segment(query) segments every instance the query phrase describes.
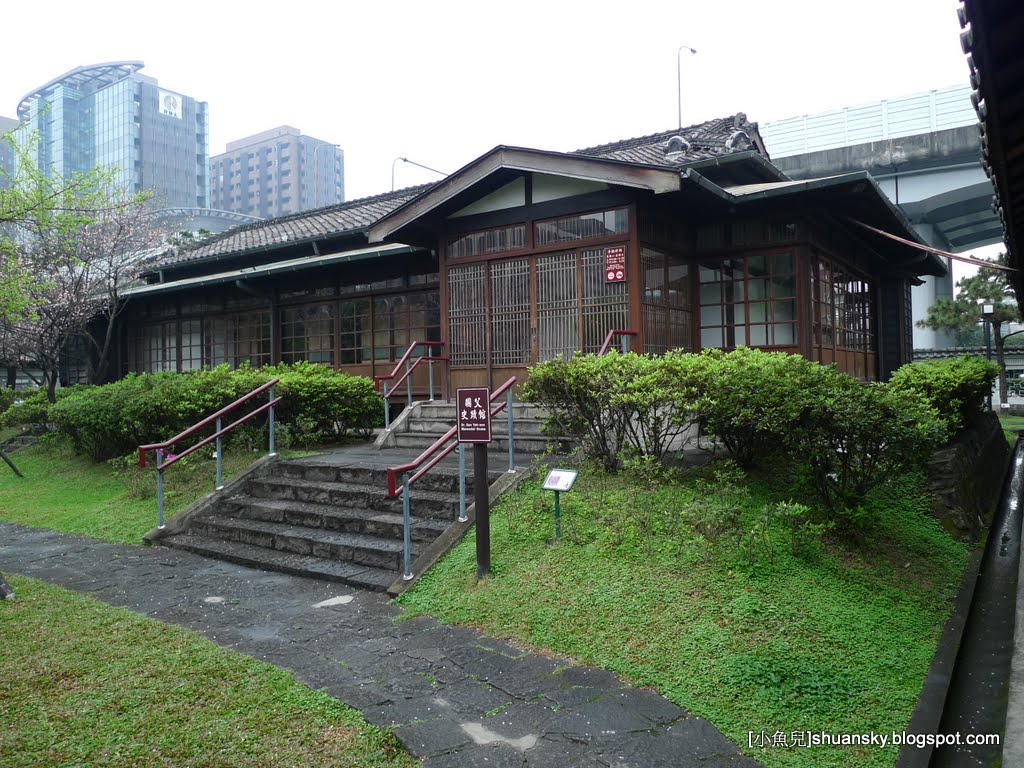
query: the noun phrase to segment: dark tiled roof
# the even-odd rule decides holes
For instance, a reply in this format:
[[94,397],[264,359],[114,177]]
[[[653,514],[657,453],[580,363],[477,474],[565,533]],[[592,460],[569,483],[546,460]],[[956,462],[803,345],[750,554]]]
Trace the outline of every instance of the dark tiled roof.
[[[572,154],[577,154],[642,164],[678,167],[697,161],[709,159],[742,151],[755,150],[767,156],[756,123],[749,123],[744,112],[736,115],[678,129],[578,150]],[[682,141],[669,146],[673,137],[680,137]]]
[[[362,230],[431,187],[422,185],[313,210],[240,226],[214,236],[191,248],[166,253],[154,261],[154,269],[267,250],[279,245],[308,241]],[[756,123],[748,122],[744,113],[683,128],[578,150],[574,154],[648,165],[656,165],[673,168],[742,151],[755,150],[767,156]]]
[[239,226],[213,236],[190,248],[166,253],[155,260],[154,268],[165,267],[217,258],[224,256],[271,249],[278,245],[314,240],[323,237],[335,236],[364,229],[388,213],[432,186],[428,184],[346,202],[326,207]]

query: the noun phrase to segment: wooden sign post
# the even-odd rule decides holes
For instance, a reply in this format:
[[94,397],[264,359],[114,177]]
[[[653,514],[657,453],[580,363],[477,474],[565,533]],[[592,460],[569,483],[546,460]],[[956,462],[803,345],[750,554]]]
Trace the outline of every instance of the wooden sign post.
[[489,498],[488,475],[488,445],[491,441],[490,388],[458,388],[457,393],[457,435],[459,443],[473,443],[474,491],[475,503],[477,578],[481,579],[490,572]]

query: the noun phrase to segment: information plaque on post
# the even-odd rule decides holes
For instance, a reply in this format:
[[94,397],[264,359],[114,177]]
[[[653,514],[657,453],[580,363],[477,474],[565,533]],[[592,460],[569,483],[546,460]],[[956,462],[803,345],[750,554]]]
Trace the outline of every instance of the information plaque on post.
[[490,388],[458,388],[457,393],[457,438],[459,443],[488,443],[492,442],[491,429],[490,402]]
[[490,561],[488,454],[488,445],[492,439],[491,434],[490,389],[485,387],[475,388],[458,388],[457,393],[457,438],[459,443],[473,443],[473,453],[476,535],[477,578],[481,579],[489,573]]

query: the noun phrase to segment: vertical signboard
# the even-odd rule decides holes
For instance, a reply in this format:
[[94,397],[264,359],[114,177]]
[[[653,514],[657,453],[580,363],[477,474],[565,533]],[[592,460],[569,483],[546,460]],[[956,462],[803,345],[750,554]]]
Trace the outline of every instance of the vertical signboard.
[[458,388],[457,393],[457,438],[459,443],[491,443],[490,388]]
[[613,246],[605,248],[605,282],[624,282],[626,279],[626,250],[625,246]]

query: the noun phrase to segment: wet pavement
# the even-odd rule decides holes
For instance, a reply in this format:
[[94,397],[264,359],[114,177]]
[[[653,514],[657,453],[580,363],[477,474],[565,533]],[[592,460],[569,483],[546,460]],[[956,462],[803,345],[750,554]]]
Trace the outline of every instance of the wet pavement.
[[391,729],[408,750],[431,768],[488,766],[629,768],[754,767],[761,764],[747,757],[708,722],[690,714],[655,693],[627,685],[610,672],[530,653],[470,629],[445,626],[425,616],[401,621],[402,610],[382,595],[328,583],[251,569],[165,548],[108,544],[77,536],[0,523],[0,563],[6,571],[40,579],[202,634],[219,645],[291,670],[298,679],[362,711],[368,721]]

